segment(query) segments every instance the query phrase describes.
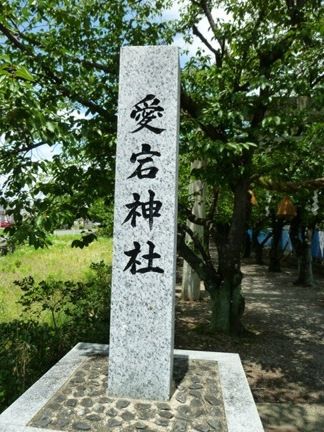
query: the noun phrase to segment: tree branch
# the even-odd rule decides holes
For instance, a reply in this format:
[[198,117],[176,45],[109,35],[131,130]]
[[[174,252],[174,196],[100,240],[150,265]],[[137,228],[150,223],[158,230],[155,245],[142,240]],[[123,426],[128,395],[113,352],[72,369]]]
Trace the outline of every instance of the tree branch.
[[193,232],[187,225],[182,225],[182,230],[188,234],[192,240],[196,249],[200,254],[203,259],[208,266],[212,266],[212,263],[211,258],[209,254],[204,248],[200,240],[198,235]]
[[181,85],[181,108],[185,111],[190,114],[190,116],[196,119],[200,116],[201,109],[197,102],[192,99],[185,91],[183,87]]
[[324,189],[324,178],[319,178],[297,182],[287,182],[275,181],[266,178],[260,177],[257,182],[261,186],[269,190],[273,190],[279,192],[294,192],[298,191],[302,189],[315,190]]
[[215,61],[217,66],[221,66],[221,57],[219,51],[212,47],[212,46],[208,41],[202,34],[198,29],[196,25],[193,25],[193,34],[198,37],[209,50],[213,53],[215,57]]
[[191,210],[190,210],[185,206],[179,203],[178,205],[180,210],[183,211],[187,219],[191,222],[197,225],[203,226],[209,228],[213,221],[206,218],[200,218],[194,215]]
[[323,81],[324,77],[324,74],[322,74],[320,75],[310,83],[310,84],[312,88],[314,87],[322,81]]
[[243,70],[243,67],[244,69],[247,58],[247,56],[251,46],[256,38],[256,33],[261,23],[264,16],[265,11],[263,7],[259,13],[259,14],[249,38],[249,39],[245,45],[243,51],[242,56],[241,67],[237,73],[234,84],[234,91],[247,90],[249,86],[249,83],[247,83],[243,86],[240,85],[240,82]]
[[195,271],[198,275],[201,280],[206,280],[206,274],[205,265],[201,258],[196,255],[186,244],[185,242],[184,235],[179,232],[178,231],[177,242],[177,246],[178,252],[189,264]]
[[209,138],[226,142],[226,133],[221,129],[215,127],[211,125],[205,125],[199,120],[200,112],[201,114],[201,109],[197,102],[192,99],[185,91],[181,86],[181,108],[188,113],[191,117],[197,121],[198,125],[203,132]]
[[16,154],[16,155],[20,153],[28,153],[28,152],[33,150],[46,144],[49,144],[46,142],[38,142],[36,143],[27,145],[27,146],[13,148],[11,149],[3,149],[6,151],[10,152],[10,154]]
[[213,186],[213,193],[212,202],[209,210],[207,216],[207,220],[212,221],[214,217],[216,211],[219,194],[219,189],[217,186]]
[[62,95],[67,97],[80,103],[92,111],[101,115],[106,119],[112,123],[112,130],[115,130],[117,121],[115,116],[111,115],[107,110],[98,105],[94,102],[72,91],[64,85],[63,79],[53,72],[51,68],[39,61],[39,58],[37,58],[30,47],[20,42],[12,32],[1,23],[0,24],[0,30],[8,39],[15,47],[24,52],[44,71],[43,78],[49,79],[57,88]]
[[290,0],[286,0],[286,4],[289,17],[290,17],[290,21],[292,26],[296,26],[304,21],[304,13],[302,9],[305,6],[306,0],[296,0],[298,1]]
[[182,224],[178,229],[177,243],[177,247],[179,255],[183,257],[187,261],[191,267],[197,274],[202,281],[208,281],[209,284],[206,285],[207,288],[212,281],[214,285],[220,284],[220,275],[216,271],[213,266],[207,266],[201,258],[191,250],[185,242],[185,237],[183,229],[182,231],[183,226]]
[[267,106],[262,102],[265,96],[265,90],[261,90],[260,92],[260,96],[259,96],[255,106],[255,108],[251,123],[251,128],[252,130],[256,128],[263,120],[265,116],[267,110]]
[[193,1],[193,2],[201,7],[204,12],[205,16],[206,16],[210,26],[216,39],[220,46],[221,50],[221,55],[219,56],[220,66],[221,66],[222,59],[224,55],[225,49],[225,38],[220,38],[218,32],[219,34],[218,28],[213,18],[211,11],[207,2],[207,0],[201,0],[199,1]]
[[9,39],[12,44],[22,51],[26,52],[30,54],[30,49],[25,45],[18,40],[11,31],[7,28],[0,22],[0,31]]
[[[260,65],[260,69],[261,73],[263,73],[265,77],[269,78],[270,76],[272,65],[278,60],[283,58],[294,39],[294,35],[290,32],[288,32],[285,37],[275,44],[269,49],[259,50],[258,54]],[[252,129],[256,128],[260,124],[264,118],[267,109],[267,105],[262,102],[266,95],[266,90],[261,90],[256,106],[256,109],[253,116],[251,124]]]
[[259,245],[263,247],[272,236],[272,232],[268,233],[261,243],[261,244]]
[[[67,56],[72,62],[79,63],[83,65],[87,68],[93,68],[108,73],[112,73],[116,71],[116,67],[112,68],[107,65],[102,64],[95,61],[91,61],[76,57],[74,57],[68,54],[66,54],[66,58]],[[44,49],[43,45],[38,41],[34,38],[30,36],[25,34],[18,29],[17,28],[17,32],[21,38],[22,39],[27,41],[33,45],[38,47],[42,49]]]

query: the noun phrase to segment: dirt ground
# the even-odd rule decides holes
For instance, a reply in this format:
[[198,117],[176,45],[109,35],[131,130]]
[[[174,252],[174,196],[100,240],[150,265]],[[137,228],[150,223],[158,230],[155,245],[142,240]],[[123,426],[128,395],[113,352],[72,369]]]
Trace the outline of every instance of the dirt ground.
[[207,293],[203,292],[202,301],[193,303],[180,300],[180,293],[178,288],[178,300],[176,308],[176,348],[239,353],[255,400],[259,404],[267,403],[324,404],[324,277],[322,266],[316,275],[317,285],[314,289],[292,285],[297,275],[294,267],[283,267],[282,273],[269,273],[266,266],[259,266],[248,262],[243,265],[243,291],[246,301],[246,308],[243,320],[245,327],[252,333],[239,338],[233,338],[212,335],[206,331],[210,314]]

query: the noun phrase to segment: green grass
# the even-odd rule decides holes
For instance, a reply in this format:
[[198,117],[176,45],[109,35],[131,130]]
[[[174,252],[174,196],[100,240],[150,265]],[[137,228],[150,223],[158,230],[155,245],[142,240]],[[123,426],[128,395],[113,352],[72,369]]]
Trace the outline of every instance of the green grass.
[[35,250],[34,248],[27,246],[21,246],[12,254],[0,257],[0,322],[6,322],[17,318],[21,318],[22,308],[17,302],[21,295],[20,288],[14,284],[14,280],[19,280],[30,275],[37,281],[48,279],[84,281],[91,270],[89,268],[91,262],[98,262],[102,260],[106,263],[110,263],[111,259],[112,243],[111,239],[100,238],[89,246],[83,249],[75,248],[71,248],[71,243],[73,239],[78,238],[78,236],[69,236],[65,235],[52,237],[53,245],[48,248]]

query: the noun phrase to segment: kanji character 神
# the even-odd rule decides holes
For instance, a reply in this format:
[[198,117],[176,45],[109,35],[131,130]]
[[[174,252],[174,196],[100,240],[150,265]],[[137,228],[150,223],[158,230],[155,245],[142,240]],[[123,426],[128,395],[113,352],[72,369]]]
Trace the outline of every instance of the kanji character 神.
[[[141,202],[139,193],[133,193],[134,202],[126,205],[126,207],[130,210],[126,218],[123,223],[123,224],[131,219],[131,225],[136,228],[136,218],[141,216],[145,219],[148,219],[149,223],[150,230],[152,229],[153,223],[153,218],[161,216],[159,212],[162,205],[160,201],[154,199],[155,193],[151,190],[149,190],[149,202]],[[141,213],[136,210],[140,209]]]

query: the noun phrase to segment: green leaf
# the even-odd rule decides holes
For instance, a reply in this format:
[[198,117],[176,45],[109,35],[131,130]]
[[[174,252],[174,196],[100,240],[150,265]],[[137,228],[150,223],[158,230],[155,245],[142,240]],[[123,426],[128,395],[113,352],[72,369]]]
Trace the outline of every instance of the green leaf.
[[48,121],[46,123],[46,127],[50,132],[54,133],[56,128],[56,127],[55,123]]
[[23,79],[27,81],[34,81],[34,79],[33,77],[28,71],[25,67],[17,67],[15,74],[18,77]]

